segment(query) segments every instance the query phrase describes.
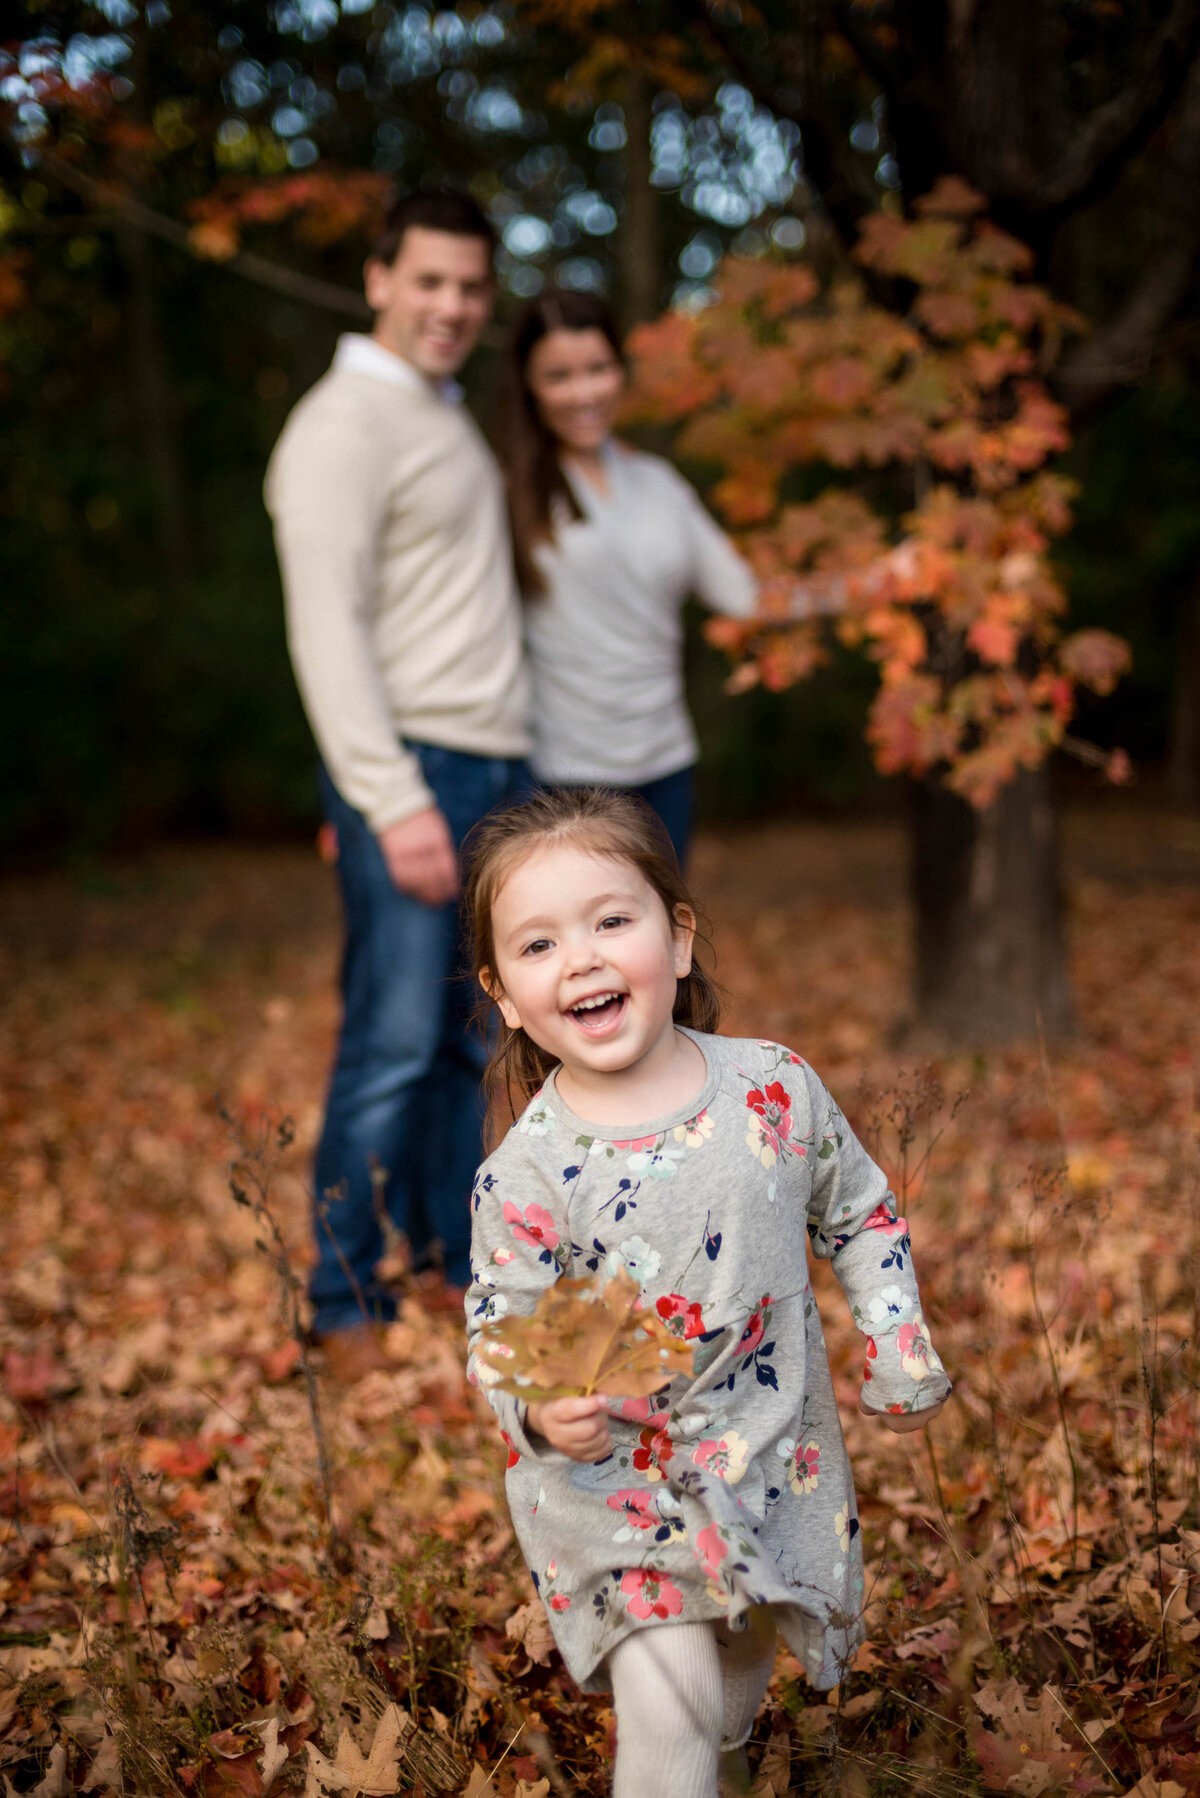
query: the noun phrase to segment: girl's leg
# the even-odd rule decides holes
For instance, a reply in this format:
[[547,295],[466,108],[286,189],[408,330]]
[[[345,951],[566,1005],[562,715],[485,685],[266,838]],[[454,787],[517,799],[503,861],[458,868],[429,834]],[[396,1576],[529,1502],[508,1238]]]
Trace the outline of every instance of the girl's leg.
[[714,1626],[723,1677],[723,1719],[719,1761],[719,1792],[723,1795],[748,1793],[751,1782],[745,1746],[772,1672],[776,1646],[776,1622],[770,1606],[754,1607],[743,1616],[745,1628],[732,1631],[725,1623]]
[[618,1736],[613,1798],[716,1798],[718,1757],[724,1712],[721,1661],[712,1624],[702,1623],[653,1625],[628,1635],[609,1655]]
[[744,1613],[745,1629],[733,1630],[722,1622],[715,1627],[723,1679],[723,1715],[721,1749],[725,1751],[741,1747],[749,1736],[774,1666],[777,1630],[774,1614],[769,1606],[757,1606]]

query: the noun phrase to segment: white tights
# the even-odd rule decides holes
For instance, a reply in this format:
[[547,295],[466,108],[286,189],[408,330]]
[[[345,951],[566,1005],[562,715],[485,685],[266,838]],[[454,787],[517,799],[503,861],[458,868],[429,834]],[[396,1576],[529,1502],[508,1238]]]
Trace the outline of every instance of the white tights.
[[769,1606],[745,1612],[746,1629],[732,1630],[723,1623],[661,1624],[638,1629],[621,1641],[609,1656],[618,1736],[613,1798],[716,1798],[719,1753],[741,1746],[748,1737],[774,1665],[776,1624]]

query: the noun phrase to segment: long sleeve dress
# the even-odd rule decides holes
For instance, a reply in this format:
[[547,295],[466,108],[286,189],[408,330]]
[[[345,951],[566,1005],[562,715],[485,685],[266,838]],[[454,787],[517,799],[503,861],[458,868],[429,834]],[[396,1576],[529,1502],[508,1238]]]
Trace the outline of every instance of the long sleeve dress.
[[863,1574],[854,1493],[804,1249],[831,1261],[866,1343],[865,1391],[872,1410],[922,1410],[944,1398],[950,1386],[924,1324],[904,1219],[897,1217],[885,1177],[858,1143],[822,1082],[800,1057],[778,1044],[690,1033],[704,1054],[708,1076],[698,1099],[674,1114],[625,1128],[591,1125],[569,1111],[551,1076],[480,1171],[473,1196],[472,1285],[465,1300],[471,1341],[489,1318],[532,1311],[542,1291],[560,1277],[630,1270],[647,1306],[695,1346],[694,1371],[647,1400],[609,1399],[614,1452],[597,1465],[576,1463],[524,1428],[524,1403],[489,1386],[489,1373],[471,1352],[470,1373],[489,1397],[509,1446],[507,1493],[515,1529],[567,1667],[585,1690],[606,1690],[605,1656],[630,1631],[663,1623],[735,1618],[751,1605],[769,1604],[813,1686],[837,1685],[860,1639]]

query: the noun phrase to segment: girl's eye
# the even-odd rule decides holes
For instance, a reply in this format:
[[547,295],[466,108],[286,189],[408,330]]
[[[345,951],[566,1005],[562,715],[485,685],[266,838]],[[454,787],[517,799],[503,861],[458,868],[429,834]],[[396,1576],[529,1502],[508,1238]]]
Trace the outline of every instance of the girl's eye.
[[599,928],[605,930],[619,927],[629,921],[626,916],[618,914],[614,914],[608,916],[601,920]]
[[548,939],[536,939],[525,946],[521,953],[526,956],[539,954],[545,951],[550,945]]

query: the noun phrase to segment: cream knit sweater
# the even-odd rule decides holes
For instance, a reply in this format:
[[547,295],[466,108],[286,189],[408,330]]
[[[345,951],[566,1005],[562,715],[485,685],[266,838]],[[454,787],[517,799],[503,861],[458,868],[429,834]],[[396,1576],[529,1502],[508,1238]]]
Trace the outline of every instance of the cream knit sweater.
[[377,832],[435,802],[402,738],[490,757],[520,757],[528,751],[526,678],[502,487],[496,464],[464,407],[373,340],[344,336],[332,368],[293,409],[269,464],[265,499],[274,523],[285,596],[289,645],[299,687],[317,743],[336,787]]

